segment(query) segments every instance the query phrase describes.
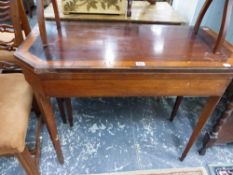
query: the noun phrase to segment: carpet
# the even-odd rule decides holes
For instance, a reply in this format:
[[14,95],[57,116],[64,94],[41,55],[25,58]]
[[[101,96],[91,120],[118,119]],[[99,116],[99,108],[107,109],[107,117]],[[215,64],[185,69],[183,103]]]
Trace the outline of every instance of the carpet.
[[94,174],[91,175],[208,175],[205,169],[200,167],[201,168],[188,168],[172,169],[154,170],[143,170],[137,171],[121,172],[112,173]]

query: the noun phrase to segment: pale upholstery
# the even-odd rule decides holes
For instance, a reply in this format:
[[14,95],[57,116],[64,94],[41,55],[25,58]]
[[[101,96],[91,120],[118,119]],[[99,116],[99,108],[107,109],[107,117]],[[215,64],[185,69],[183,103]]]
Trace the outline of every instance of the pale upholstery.
[[9,154],[19,153],[24,151],[25,145],[25,141],[29,118],[31,109],[32,99],[33,93],[32,95],[32,90],[30,86],[26,81],[23,74],[17,73],[12,74],[0,74],[0,155]]
[[0,32],[0,41],[8,42],[15,38],[15,34],[14,33]]
[[8,62],[11,63],[15,63],[16,65],[16,58],[14,56],[14,51],[0,50],[0,61]]
[[[12,63],[16,63],[16,60],[13,54],[14,54],[14,51],[12,51],[4,50],[0,49],[0,61],[4,61]],[[0,41],[11,41],[15,37],[14,33],[12,33],[0,32]]]
[[[0,49],[0,61],[5,61],[13,63],[17,62],[16,61],[16,60],[14,56],[14,51],[12,51],[4,50]],[[15,37],[14,33],[12,33],[0,32],[0,40],[3,41],[10,41]]]

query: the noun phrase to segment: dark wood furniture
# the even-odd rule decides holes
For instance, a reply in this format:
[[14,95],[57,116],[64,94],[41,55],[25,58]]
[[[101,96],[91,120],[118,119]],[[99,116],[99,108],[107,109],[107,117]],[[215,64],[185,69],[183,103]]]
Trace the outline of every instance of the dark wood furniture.
[[224,144],[231,143],[233,142],[233,98],[231,97],[226,105],[226,109],[225,110],[219,118],[218,120],[211,131],[206,133],[204,138],[203,141],[203,146],[199,151],[200,154],[203,155],[206,153],[207,148],[211,147],[211,146]]
[[34,90],[49,129],[50,134],[60,162],[64,162],[53,111],[49,100],[51,96],[61,97],[103,97],[126,96],[209,96],[209,99],[200,116],[196,126],[180,159],[183,160],[197,138],[202,128],[212,113],[233,76],[233,59],[231,56],[233,49],[228,45],[224,43],[219,49],[219,53],[215,55],[212,51],[213,45],[215,43],[216,35],[208,29],[201,29],[197,35],[193,35],[193,28],[186,26],[165,26],[149,24],[125,23],[97,22],[62,22],[60,30],[56,30],[57,26],[55,22],[48,21],[47,24],[48,42],[47,47],[44,47],[38,27],[35,27],[31,34],[15,53],[23,70],[26,80],[30,83]]
[[[227,33],[227,29],[229,28],[230,23],[230,19],[232,11],[233,4],[233,0],[225,0],[224,8],[223,13],[221,25],[219,33],[216,41],[213,47],[213,53],[219,54],[217,52],[224,41]],[[202,21],[213,0],[206,0],[204,5],[202,8],[195,25],[194,28],[194,32],[195,36],[197,34],[200,27]],[[170,117],[170,121],[173,121],[176,115],[183,98],[182,96],[178,96],[176,100],[175,105],[173,109],[172,113]]]
[[[60,109],[63,122],[65,123],[68,121],[71,127],[73,126],[73,122],[72,107],[71,100],[68,98],[63,98],[61,99],[57,99],[59,109]],[[38,10],[38,16],[39,24],[42,24],[40,25],[39,25],[41,37],[45,47],[46,47],[49,41],[48,42],[46,31],[44,15],[44,11],[42,10]],[[160,23],[167,24],[180,25],[183,23],[179,20],[175,22],[174,19],[177,17],[171,17],[169,18],[171,21],[166,20],[162,22],[160,21],[153,21],[151,18],[151,21],[142,19],[133,22],[145,23],[147,23],[162,24]],[[59,14],[59,8],[58,8],[60,4],[55,1],[53,3],[53,14],[54,14],[57,25],[58,30],[60,30],[60,15],[62,15],[63,14]],[[109,20],[109,16],[105,15],[102,15],[101,20],[102,21],[104,21]],[[43,2],[41,3],[39,3],[38,6],[39,9],[43,9]],[[154,4],[156,3],[156,0],[148,0],[149,3]],[[171,12],[171,8],[169,5],[169,8],[167,8],[170,14],[170,16],[172,16],[170,10]],[[94,14],[92,21],[95,21],[97,18],[96,19]],[[132,0],[129,0],[130,4],[132,3]],[[130,7],[130,12],[131,10],[131,5],[127,7]],[[164,4],[162,9],[164,9],[165,5]],[[130,19],[129,21],[126,22],[130,22]],[[59,18],[59,20],[56,19]],[[129,13],[129,8],[128,11]]]

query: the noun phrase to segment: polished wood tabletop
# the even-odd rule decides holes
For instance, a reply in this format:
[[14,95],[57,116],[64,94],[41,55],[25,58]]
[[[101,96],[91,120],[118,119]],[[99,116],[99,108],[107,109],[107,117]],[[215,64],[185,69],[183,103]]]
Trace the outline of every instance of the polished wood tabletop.
[[48,37],[48,46],[43,46],[37,26],[35,27],[24,43],[17,50],[15,54],[23,70],[26,79],[32,86],[49,129],[50,134],[60,162],[63,163],[64,161],[58,136],[54,116],[49,97],[104,97],[127,96],[208,96],[209,98],[199,118],[192,134],[179,160],[183,161],[195,141],[198,137],[201,130],[211,115],[233,77],[233,60],[232,53],[233,49],[230,44],[226,42],[219,48],[217,53],[213,53],[214,42],[217,37],[216,33],[206,28],[200,30],[197,35],[193,35],[193,28],[188,26],[164,26],[152,24],[100,22],[62,22],[61,28],[58,32],[55,22],[46,22]]
[[214,43],[214,39],[209,29],[202,29],[196,37],[192,35],[193,28],[188,26],[169,26],[146,24],[122,23],[78,22],[63,22],[62,25],[61,33],[58,33],[54,22],[46,22],[49,39],[49,47],[43,48],[37,26],[36,26],[23,45],[18,50],[16,54],[21,60],[38,70],[42,71],[44,68],[48,71],[63,70],[71,71],[86,70],[93,71],[108,70],[149,71],[188,72],[205,72],[209,73],[220,72],[232,72],[233,61],[231,47],[222,47],[217,54],[213,54],[212,49]]

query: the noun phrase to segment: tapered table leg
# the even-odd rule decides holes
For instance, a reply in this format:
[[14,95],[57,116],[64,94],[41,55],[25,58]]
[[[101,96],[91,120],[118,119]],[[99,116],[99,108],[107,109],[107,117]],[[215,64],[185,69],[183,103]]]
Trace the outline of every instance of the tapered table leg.
[[71,98],[65,98],[64,100],[67,112],[68,120],[71,127],[73,126],[73,120],[72,107]]
[[217,97],[216,96],[212,97],[209,97],[208,101],[203,110],[201,115],[200,116],[197,124],[190,138],[186,147],[185,148],[184,152],[183,152],[181,157],[180,158],[180,159],[182,162],[191,148],[193,144],[197,138],[203,127],[207,121],[209,117],[210,116],[211,116],[215,108],[219,101],[220,101],[221,97]]
[[67,123],[65,111],[64,104],[64,99],[62,98],[56,98],[58,106],[60,113],[63,123]]
[[173,121],[176,116],[178,110],[181,103],[183,99],[183,96],[178,96],[176,99],[175,105],[174,106],[169,120],[172,121]]
[[59,161],[62,165],[64,163],[64,159],[63,154],[61,148],[60,142],[58,136],[56,124],[54,115],[50,101],[50,98],[48,97],[43,96],[40,94],[35,93],[35,95],[37,99],[38,104],[42,113],[43,113],[44,120],[47,125],[48,130],[57,155]]

